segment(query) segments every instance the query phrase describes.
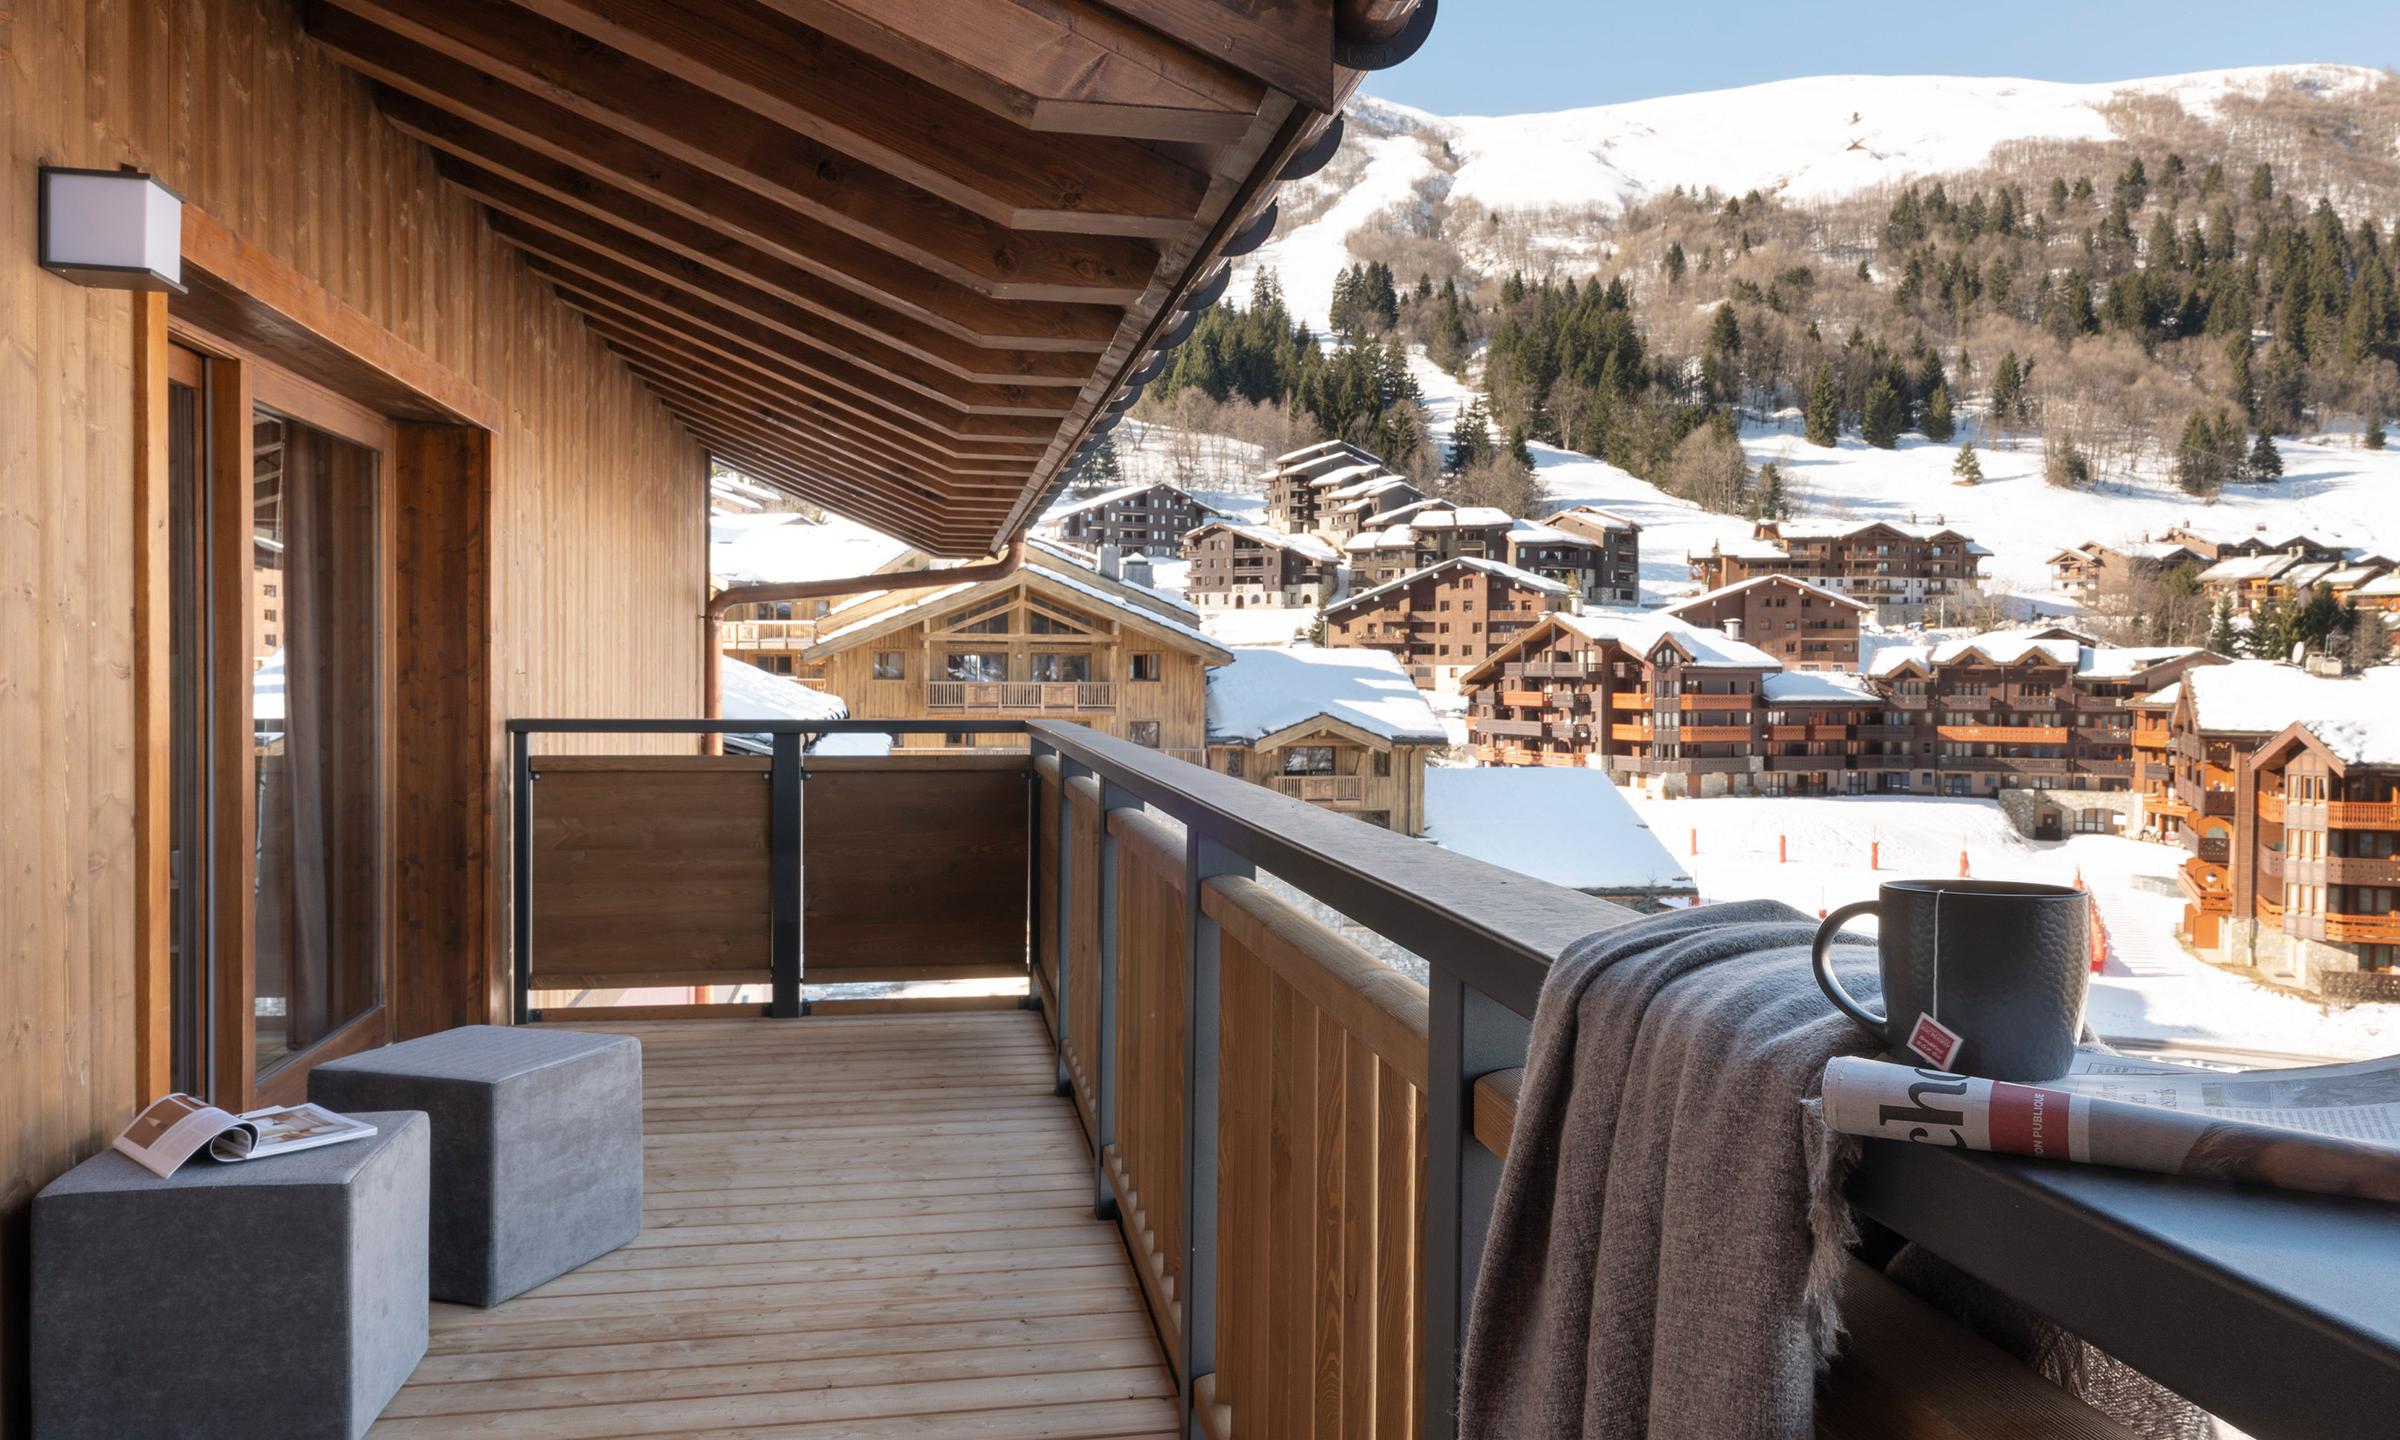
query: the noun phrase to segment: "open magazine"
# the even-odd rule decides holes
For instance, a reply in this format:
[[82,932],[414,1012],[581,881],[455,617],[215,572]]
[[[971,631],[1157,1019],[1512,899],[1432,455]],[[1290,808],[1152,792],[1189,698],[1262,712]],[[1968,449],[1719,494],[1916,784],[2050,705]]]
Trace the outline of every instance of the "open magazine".
[[2335,1065],[2228,1073],[2086,1049],[2079,1052],[2067,1076],[2035,1086],[1992,1081],[1874,1059],[1842,1057],[1828,1062],[1823,1081],[1823,1116],[1833,1129],[1857,1135],[2106,1165],[2330,1194],[2400,1201],[2400,1057]]
[[113,1148],[163,1178],[172,1176],[182,1164],[205,1147],[212,1159],[229,1162],[261,1158],[374,1136],[376,1127],[309,1103],[264,1108],[236,1115],[186,1094],[172,1093],[152,1103],[116,1138]]

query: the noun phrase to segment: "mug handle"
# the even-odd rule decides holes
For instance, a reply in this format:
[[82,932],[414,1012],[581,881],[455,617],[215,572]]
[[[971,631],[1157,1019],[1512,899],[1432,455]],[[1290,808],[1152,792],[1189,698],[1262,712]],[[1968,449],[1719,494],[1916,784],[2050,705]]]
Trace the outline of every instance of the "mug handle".
[[1832,973],[1828,949],[1840,928],[1849,921],[1862,915],[1880,914],[1878,900],[1867,900],[1846,904],[1835,909],[1820,922],[1812,947],[1812,967],[1817,983],[1834,1005],[1877,1039],[1889,1044],[1889,1016],[1869,1012],[1845,991]]

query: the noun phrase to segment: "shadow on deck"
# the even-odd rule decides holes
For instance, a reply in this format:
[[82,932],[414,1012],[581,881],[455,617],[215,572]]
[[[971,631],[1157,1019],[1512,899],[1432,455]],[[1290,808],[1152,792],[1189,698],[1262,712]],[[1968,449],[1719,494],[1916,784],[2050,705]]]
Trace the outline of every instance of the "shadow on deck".
[[646,1230],[633,1244],[489,1311],[436,1304],[429,1353],[371,1433],[375,1440],[474,1434],[538,1436],[1104,1436],[1173,1433],[1174,1388],[1116,1226],[1093,1217],[1093,1164],[1070,1102],[1055,1095],[1053,1054],[1037,1014],[1008,1011],[951,1015],[610,1023],[596,1017],[575,1027],[636,1035],[645,1047]]

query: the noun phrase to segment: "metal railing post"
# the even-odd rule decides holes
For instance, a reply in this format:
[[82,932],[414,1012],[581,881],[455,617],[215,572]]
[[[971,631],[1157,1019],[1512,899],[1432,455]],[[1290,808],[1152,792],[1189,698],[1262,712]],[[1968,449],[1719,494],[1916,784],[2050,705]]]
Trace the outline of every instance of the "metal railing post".
[[1215,1371],[1219,1174],[1221,1019],[1221,928],[1202,906],[1203,887],[1209,879],[1224,875],[1251,876],[1254,867],[1229,850],[1186,829],[1184,873],[1184,906],[1187,978],[1184,1072],[1185,1120],[1182,1213],[1183,1253],[1178,1257],[1183,1311],[1180,1324],[1183,1429],[1188,1440],[1206,1440],[1194,1403],[1196,1380]]
[[521,730],[511,734],[513,860],[512,883],[512,961],[513,1023],[526,1024],[532,1017],[530,999],[533,956],[532,843],[533,818],[531,746],[533,736]]
[[1057,1009],[1052,1025],[1056,1058],[1055,1085],[1059,1096],[1073,1095],[1073,1081],[1068,1062],[1070,990],[1088,979],[1073,973],[1072,942],[1077,884],[1091,882],[1075,874],[1073,830],[1073,778],[1091,773],[1087,767],[1060,755],[1058,808],[1055,905],[1059,920],[1054,938]]
[[772,790],[770,813],[770,1015],[775,1018],[798,1018],[801,1014],[803,876],[802,823],[802,736],[789,732],[774,735],[769,777]]
[[1436,963],[1429,980],[1430,1078],[1427,1173],[1427,1311],[1424,1320],[1426,1390],[1423,1433],[1427,1440],[1452,1440],[1456,1433],[1460,1357],[1466,1326],[1498,1183],[1500,1163],[1472,1134],[1472,1086],[1479,1076],[1524,1063],[1531,1022]]
[[1099,910],[1097,985],[1098,1035],[1093,1059],[1095,1215],[1105,1220],[1117,1217],[1117,1201],[1107,1175],[1105,1153],[1116,1141],[1118,1043],[1116,1022],[1119,954],[1118,935],[1118,845],[1108,823],[1111,811],[1141,807],[1140,799],[1103,775],[1098,819],[1099,873],[1097,877]]

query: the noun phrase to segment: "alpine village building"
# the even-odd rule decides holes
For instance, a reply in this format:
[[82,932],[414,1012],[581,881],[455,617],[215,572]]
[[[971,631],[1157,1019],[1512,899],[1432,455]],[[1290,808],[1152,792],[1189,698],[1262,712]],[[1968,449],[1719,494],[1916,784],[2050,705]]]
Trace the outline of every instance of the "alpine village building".
[[1217,513],[1180,488],[1164,481],[1145,485],[1131,484],[1062,504],[1044,515],[1043,528],[1061,539],[1092,550],[1112,545],[1122,551],[1166,559],[1178,555],[1185,536]]
[[1775,657],[1788,671],[1858,670],[1861,618],[1871,611],[1867,604],[1788,575],[1769,575],[1742,581],[1664,607],[1660,613],[1693,625],[1721,630],[1730,638],[1745,640]]
[[1982,560],[1989,552],[1955,529],[1939,523],[1926,524],[1910,522],[1869,521],[1759,520],[1749,540],[1689,556],[1691,577],[1710,590],[1769,573],[1791,575],[1873,606],[1880,622],[1895,625],[1938,617],[1943,603],[1961,601],[1977,583]]
[[1403,834],[1422,835],[1425,825],[1427,758],[1448,742],[1441,721],[1397,659],[1382,652],[1352,649],[1281,649],[1244,647],[1214,677],[1208,693],[1208,766],[1213,769]]
[[1469,700],[1469,740],[1486,764],[1597,764],[1629,782],[1665,794],[1918,793],[1993,797],[2010,789],[2128,791],[2133,783],[2131,700],[2214,658],[2199,650],[2106,648],[2058,627],[1883,650],[1865,673],[1792,671],[1759,646],[1657,612],[1589,612],[1551,617],[1460,678]]
[[2270,661],[2240,661],[2187,674],[2171,698],[2167,733],[2174,785],[2151,803],[2163,837],[2191,852],[2177,873],[2185,899],[2183,937],[2204,954],[2343,1001],[2400,999],[2400,667],[2380,665],[2360,675],[2319,675]]
[[1340,582],[1339,553],[1322,538],[1307,534],[1292,534],[1265,526],[1220,519],[1203,523],[1182,538],[1182,553],[1189,562],[1185,589],[1191,602],[1206,611],[1271,607],[1317,607]]
[[1325,645],[1381,650],[1393,656],[1420,687],[1443,687],[1522,631],[1571,603],[1572,592],[1563,584],[1485,557],[1459,556],[1353,594],[1324,608]]

